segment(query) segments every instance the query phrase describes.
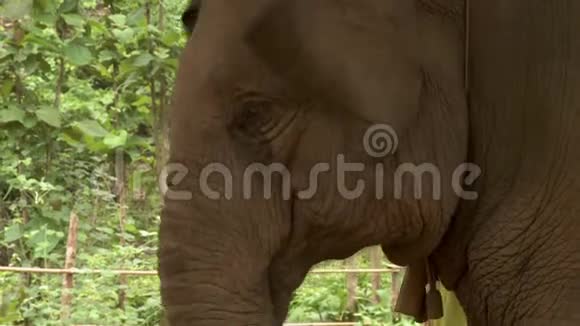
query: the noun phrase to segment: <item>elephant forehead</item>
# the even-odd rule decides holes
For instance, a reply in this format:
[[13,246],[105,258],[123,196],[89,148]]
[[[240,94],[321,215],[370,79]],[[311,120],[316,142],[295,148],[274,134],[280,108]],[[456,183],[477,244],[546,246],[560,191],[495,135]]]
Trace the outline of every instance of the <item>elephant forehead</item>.
[[219,31],[230,33],[235,33],[239,35],[250,25],[252,21],[269,7],[276,0],[255,0],[239,1],[217,0],[193,0],[188,10],[199,10],[200,13],[199,18],[201,22],[211,25]]
[[356,7],[353,2],[324,0],[316,1],[296,0],[275,2],[260,15],[245,37],[251,50],[271,69],[286,80],[294,89],[299,89],[323,102],[326,106],[354,111],[365,120],[389,123],[401,130],[408,122],[409,117],[415,117],[421,76],[417,47],[418,37],[415,11],[407,4],[395,5],[392,0],[379,1],[372,0],[361,2]]

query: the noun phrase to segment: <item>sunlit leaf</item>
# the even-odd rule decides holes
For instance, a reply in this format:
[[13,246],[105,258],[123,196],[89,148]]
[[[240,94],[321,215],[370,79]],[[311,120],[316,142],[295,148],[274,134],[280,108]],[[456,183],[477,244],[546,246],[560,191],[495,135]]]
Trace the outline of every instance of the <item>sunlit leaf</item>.
[[127,232],[136,234],[138,231],[136,227],[135,228],[134,224],[127,224],[125,227],[125,231]]
[[131,105],[136,106],[150,105],[151,103],[151,98],[148,96],[140,96],[137,100],[131,103]]
[[81,139],[86,147],[87,148],[91,151],[97,153],[105,153],[110,151],[110,148],[106,145],[104,144],[103,139],[102,137],[94,137],[86,135]]
[[93,30],[99,33],[104,33],[108,32],[106,25],[96,20],[92,19],[88,19],[88,21],[87,21],[89,25]]
[[109,147],[110,149],[114,149],[116,148],[125,146],[127,142],[128,136],[128,135],[127,131],[123,130],[122,130],[119,135],[111,134],[108,135],[104,137],[103,143]]

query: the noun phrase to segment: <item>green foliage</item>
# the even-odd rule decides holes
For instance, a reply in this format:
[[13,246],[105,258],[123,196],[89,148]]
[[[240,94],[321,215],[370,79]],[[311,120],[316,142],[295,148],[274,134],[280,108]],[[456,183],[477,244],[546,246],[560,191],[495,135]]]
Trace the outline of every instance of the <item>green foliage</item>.
[[[357,304],[355,313],[349,312],[346,307],[347,301],[346,274],[310,274],[296,293],[294,299],[291,304],[288,319],[289,321],[298,323],[317,322],[328,322],[355,321],[362,325],[383,326],[391,325],[404,326],[417,325],[407,319],[397,320],[400,316],[394,316],[391,307],[391,274],[381,274],[381,287],[378,291],[381,303],[377,305],[371,299],[374,295],[369,274],[358,274],[356,300]],[[345,268],[338,262],[327,262],[322,264],[317,268],[329,268],[336,269]],[[359,264],[359,268],[370,268],[367,261],[362,260]]]
[[[76,266],[84,268],[156,270],[156,257],[159,198],[157,194],[155,151],[155,119],[160,106],[167,104],[179,52],[186,40],[178,17],[187,0],[147,0],[127,1],[73,0],[4,0],[0,5],[0,265],[63,268],[69,215],[74,210],[80,217]],[[82,275],[75,278],[71,324],[138,325],[157,325],[161,318],[157,277],[128,278],[124,309],[119,308],[119,277],[112,275]],[[60,325],[62,277],[57,275],[19,275],[2,273],[0,277],[0,324]],[[127,170],[127,200],[120,204],[115,175],[115,159],[123,159]],[[123,230],[119,227],[122,204],[127,212]]]

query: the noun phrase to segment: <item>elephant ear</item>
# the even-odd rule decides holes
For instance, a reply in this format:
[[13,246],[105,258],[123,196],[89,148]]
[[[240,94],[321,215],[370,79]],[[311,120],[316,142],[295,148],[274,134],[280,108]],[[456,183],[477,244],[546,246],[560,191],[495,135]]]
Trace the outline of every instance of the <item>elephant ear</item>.
[[419,108],[418,102],[422,78],[418,57],[415,1],[371,0],[365,2],[341,0],[280,0],[274,2],[257,17],[246,34],[250,49],[275,72],[290,82],[294,88],[306,92],[311,98],[323,100],[328,107],[349,111],[368,121],[388,123],[395,127],[402,127],[415,117]]

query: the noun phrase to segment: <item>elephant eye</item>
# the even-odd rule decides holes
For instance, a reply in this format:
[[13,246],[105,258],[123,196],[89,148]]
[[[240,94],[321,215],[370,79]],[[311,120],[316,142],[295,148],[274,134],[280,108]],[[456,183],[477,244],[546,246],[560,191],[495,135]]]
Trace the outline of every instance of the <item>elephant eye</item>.
[[285,147],[288,135],[287,131],[290,130],[302,112],[297,103],[292,102],[280,97],[266,97],[262,94],[245,92],[240,96],[236,97],[235,101],[236,105],[232,109],[228,115],[229,119],[227,126],[227,130],[233,142],[237,143],[239,149],[243,149],[242,153],[247,154],[251,153],[251,158],[261,160],[261,162],[269,162],[276,153],[282,152]]
[[187,33],[191,34],[198,19],[199,13],[201,8],[199,7],[201,6],[200,1],[193,1],[183,14],[181,18],[182,23]]
[[269,136],[271,130],[276,127],[277,123],[275,118],[277,114],[276,111],[278,111],[275,104],[268,100],[256,98],[252,98],[243,101],[234,116],[232,123],[233,131],[239,136],[246,138],[252,138],[256,140],[266,140],[271,139]]

